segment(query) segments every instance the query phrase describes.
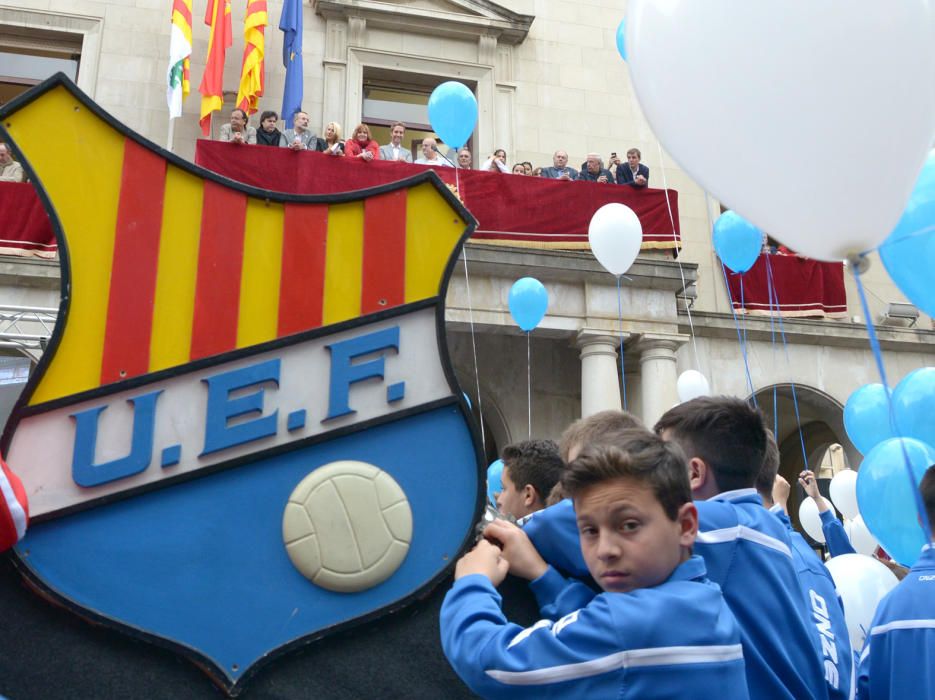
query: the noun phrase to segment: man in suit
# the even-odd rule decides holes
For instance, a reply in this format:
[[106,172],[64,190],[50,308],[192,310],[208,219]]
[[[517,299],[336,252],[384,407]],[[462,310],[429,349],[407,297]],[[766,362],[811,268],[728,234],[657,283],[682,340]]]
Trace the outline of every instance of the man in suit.
[[412,157],[410,151],[402,145],[402,141],[405,134],[405,127],[401,122],[397,122],[391,125],[391,143],[380,147],[380,159],[388,161],[412,163]]
[[648,185],[649,173],[648,167],[640,163],[641,157],[641,152],[636,148],[631,148],[627,153],[627,165],[619,164],[616,170],[616,180],[617,184],[626,184],[636,187],[645,187]]
[[231,112],[230,122],[221,126],[219,137],[220,141],[242,144],[256,144],[256,129],[248,124],[248,118],[243,109],[236,108]]
[[285,130],[280,140],[280,146],[289,148],[293,150],[303,150],[324,151],[326,146],[324,140],[319,138],[308,128],[309,120],[308,114],[303,111],[297,111],[293,116],[294,128]]
[[544,178],[566,180],[574,180],[578,178],[578,173],[574,168],[567,167],[568,157],[567,152],[558,149],[553,155],[553,167],[543,168],[540,176]]

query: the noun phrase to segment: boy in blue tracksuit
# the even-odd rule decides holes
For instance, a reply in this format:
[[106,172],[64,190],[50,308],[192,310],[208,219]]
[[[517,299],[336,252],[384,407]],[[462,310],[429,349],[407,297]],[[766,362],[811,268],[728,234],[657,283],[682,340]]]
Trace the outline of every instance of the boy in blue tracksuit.
[[817,481],[813,472],[805,469],[799,476],[798,480],[808,496],[814,500],[817,506],[822,526],[822,530],[830,556],[832,557],[856,552],[849,539],[840,520],[836,517],[827,502],[820,494]]
[[[763,508],[753,484],[764,457],[765,431],[761,414],[743,401],[728,397],[702,397],[673,407],[656,423],[655,430],[665,439],[678,443],[687,455],[691,487],[699,517],[699,533],[693,550],[703,558],[710,578],[721,586],[726,602],[740,624],[749,691],[753,698],[798,700],[827,697],[819,649],[811,631],[811,615],[805,605],[793,565],[790,539],[784,526]],[[572,504],[567,500],[537,513],[523,528],[548,563],[578,578],[588,573],[578,552],[569,545],[574,536],[575,514]]]
[[[484,535],[502,546],[484,540],[457,563],[454,586],[445,598],[441,613],[442,648],[455,670],[471,689],[486,698],[712,698],[748,698],[739,630],[716,585],[706,579],[703,560],[690,554],[698,523],[680,452],[647,431],[639,431],[620,449],[612,447],[589,448],[573,461],[561,483],[576,505],[581,554],[590,574],[604,592],[598,594],[580,582],[567,582],[543,561],[521,529],[499,520],[487,527]],[[544,619],[526,629],[509,623],[503,616],[495,587],[509,571],[530,579],[544,612],[562,618]]]
[[[857,695],[860,700],[883,700],[891,698],[935,698],[935,547],[930,541],[904,579],[882,599],[877,608],[861,654],[858,672]],[[930,466],[926,472],[919,486],[929,522],[935,528],[935,466]],[[930,534],[935,542],[935,529]]]
[[764,461],[756,482],[756,489],[764,504],[783,524],[789,534],[794,564],[805,602],[811,616],[813,637],[817,640],[829,698],[833,700],[848,700],[853,697],[854,660],[843,608],[831,575],[818,556],[801,535],[793,528],[786,511],[791,485],[778,473],[780,461],[779,449],[772,432],[767,429],[767,440]]

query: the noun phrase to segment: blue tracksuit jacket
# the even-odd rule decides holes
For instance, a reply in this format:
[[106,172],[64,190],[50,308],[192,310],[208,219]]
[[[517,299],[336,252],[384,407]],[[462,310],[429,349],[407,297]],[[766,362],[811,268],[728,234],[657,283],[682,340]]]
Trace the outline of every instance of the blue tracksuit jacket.
[[[668,580],[655,587],[624,593],[594,593],[582,585],[565,593],[574,598],[583,593],[591,602],[556,621],[542,620],[527,629],[508,622],[501,612],[499,595],[487,577],[475,574],[458,580],[446,596],[441,612],[441,635],[444,652],[457,673],[473,691],[486,698],[613,698],[617,700],[662,698],[731,700],[748,698],[739,630],[716,585],[706,579],[704,562],[694,556],[676,568]],[[562,580],[552,589],[562,597]]]
[[829,698],[833,700],[847,700],[852,697],[854,677],[853,656],[842,605],[833,580],[829,572],[813,549],[793,527],[787,515],[781,508],[776,507],[770,510],[785,526],[790,537],[794,564],[819,644]]
[[928,544],[922,554],[903,581],[885,596],[878,606],[860,658],[858,673],[857,698],[872,700],[914,698],[935,698],[935,548]]
[[[792,559],[791,544],[785,527],[763,507],[759,495],[752,488],[723,493],[711,500],[695,502],[699,515],[699,534],[693,551],[704,558],[710,579],[721,586],[724,597],[740,626],[750,696],[759,700],[798,700],[827,697],[819,647],[811,628],[811,613],[805,607]],[[567,499],[535,514],[525,525],[524,530],[545,560],[556,568],[581,578],[589,575],[581,554],[572,502]]]
[[853,547],[840,520],[838,520],[830,509],[819,514],[822,525],[822,531],[824,535],[829,553],[833,557],[850,553],[857,553]]

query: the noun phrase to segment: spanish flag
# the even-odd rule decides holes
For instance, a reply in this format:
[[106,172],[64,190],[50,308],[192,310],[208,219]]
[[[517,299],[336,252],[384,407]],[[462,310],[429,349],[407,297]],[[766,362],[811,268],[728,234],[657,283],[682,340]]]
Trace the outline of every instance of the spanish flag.
[[223,77],[226,49],[232,45],[231,11],[229,0],[208,0],[205,22],[210,28],[208,55],[204,74],[199,90],[202,94],[200,123],[204,137],[209,135],[211,112],[219,110],[223,104]]
[[263,95],[264,85],[264,62],[265,44],[264,31],[268,21],[266,0],[248,0],[247,8],[244,23],[244,33],[245,45],[240,83],[236,104],[238,108],[243,109],[249,116],[257,111],[258,98]]
[[190,58],[192,51],[192,15],[191,0],[174,0],[171,18],[170,53],[169,64],[167,74],[167,99],[170,119],[179,117],[182,113],[182,102],[190,92]]

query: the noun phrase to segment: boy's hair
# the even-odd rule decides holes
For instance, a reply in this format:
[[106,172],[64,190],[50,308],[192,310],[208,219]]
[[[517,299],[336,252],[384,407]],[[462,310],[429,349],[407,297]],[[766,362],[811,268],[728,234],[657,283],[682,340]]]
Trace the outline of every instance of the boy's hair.
[[567,495],[574,498],[587,488],[608,481],[621,478],[630,479],[650,488],[669,519],[675,521],[681,505],[692,502],[692,495],[684,453],[676,443],[664,441],[646,429],[635,429],[627,432],[618,445],[601,445],[593,444],[585,447],[577,458],[570,463],[562,479],[562,485]]
[[557,444],[551,440],[528,440],[506,446],[501,454],[505,470],[509,469],[509,478],[518,489],[522,489],[528,484],[532,485],[543,504],[552,489],[559,480],[565,467],[564,463],[559,454]]
[[278,121],[278,115],[275,111],[267,110],[262,112],[260,119],[261,123],[268,118],[273,117]]
[[756,477],[755,486],[758,493],[767,501],[772,502],[772,489],[776,479],[780,464],[780,455],[778,446],[772,430],[766,428],[766,439],[765,452],[762,466]]
[[766,445],[765,427],[761,412],[745,401],[734,397],[721,396],[717,397],[700,397],[674,407],[665,413],[655,425],[654,430],[658,435],[669,429],[672,439],[678,442],[689,459],[700,458],[712,469],[718,488],[721,492],[753,487],[764,460]]
[[582,448],[590,444],[603,444],[620,446],[621,439],[626,432],[635,429],[644,429],[644,424],[635,415],[619,410],[605,410],[574,422],[566,428],[560,439],[559,450],[563,459],[567,460],[570,450],[577,445]]
[[919,486],[930,527],[933,531],[931,535],[935,536],[935,465],[931,465],[924,474]]

